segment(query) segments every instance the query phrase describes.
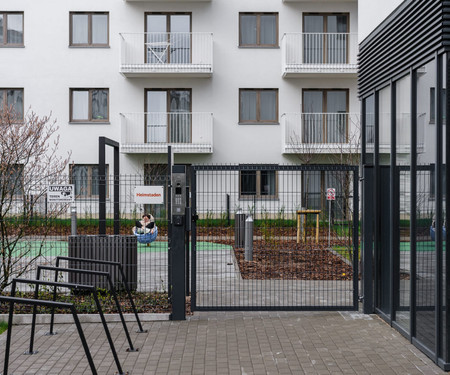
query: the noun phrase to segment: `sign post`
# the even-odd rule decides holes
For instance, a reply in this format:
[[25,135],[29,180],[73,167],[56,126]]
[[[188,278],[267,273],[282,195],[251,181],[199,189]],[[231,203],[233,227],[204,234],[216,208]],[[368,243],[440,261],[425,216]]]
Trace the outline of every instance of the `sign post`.
[[331,202],[335,200],[335,188],[328,188],[327,191],[327,199],[329,202],[329,228],[328,241],[329,249],[331,249]]

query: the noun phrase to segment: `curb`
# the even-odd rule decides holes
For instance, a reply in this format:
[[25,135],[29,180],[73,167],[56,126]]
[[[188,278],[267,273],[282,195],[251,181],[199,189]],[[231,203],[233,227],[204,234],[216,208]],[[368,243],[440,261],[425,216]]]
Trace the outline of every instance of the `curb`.
[[[138,315],[141,322],[164,321],[169,321],[169,313],[142,313]],[[32,320],[32,314],[14,314],[13,319],[13,325],[24,325],[31,324]],[[78,317],[81,323],[101,323],[100,316],[97,314],[78,314]],[[70,314],[55,314],[55,324],[74,324],[73,316]],[[37,314],[36,324],[50,324],[50,314]],[[105,318],[108,323],[113,322],[121,322],[119,314],[104,314]],[[136,322],[135,314],[128,313],[123,315],[126,322]],[[0,321],[8,322],[8,314],[0,314]]]

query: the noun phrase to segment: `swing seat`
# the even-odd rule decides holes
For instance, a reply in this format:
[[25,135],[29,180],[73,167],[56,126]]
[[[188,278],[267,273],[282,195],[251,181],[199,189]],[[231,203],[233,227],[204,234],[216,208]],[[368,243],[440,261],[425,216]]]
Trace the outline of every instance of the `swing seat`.
[[153,233],[149,232],[149,233],[142,234],[136,233],[136,231],[133,232],[133,234],[137,237],[137,241],[140,243],[144,244],[148,244],[156,240],[158,232],[158,230],[156,226],[155,225]]

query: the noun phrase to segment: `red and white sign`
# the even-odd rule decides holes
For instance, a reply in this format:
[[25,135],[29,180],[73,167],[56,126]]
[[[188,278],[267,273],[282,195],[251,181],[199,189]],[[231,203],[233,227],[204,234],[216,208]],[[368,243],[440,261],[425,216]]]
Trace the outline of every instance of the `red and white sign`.
[[334,201],[335,199],[335,188],[328,188],[327,191],[327,200],[330,200]]
[[140,204],[164,204],[164,186],[135,186],[134,199],[135,203]]

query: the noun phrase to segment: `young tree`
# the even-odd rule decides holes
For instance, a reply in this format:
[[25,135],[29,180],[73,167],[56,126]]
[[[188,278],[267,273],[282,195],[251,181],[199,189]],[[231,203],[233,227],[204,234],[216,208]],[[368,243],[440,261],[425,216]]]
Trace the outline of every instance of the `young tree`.
[[[67,205],[55,204],[50,207],[45,203],[48,185],[65,182],[62,175],[69,161],[70,153],[66,157],[62,157],[57,154],[59,142],[58,128],[55,121],[48,116],[40,117],[31,110],[24,115],[16,112],[13,107],[2,109],[0,106],[0,259],[0,292],[4,291],[10,284],[15,277],[19,277],[32,269],[37,258],[42,255],[45,238],[49,233],[49,227],[45,222],[67,211]],[[41,212],[44,219],[39,227],[32,225],[32,217]]]

